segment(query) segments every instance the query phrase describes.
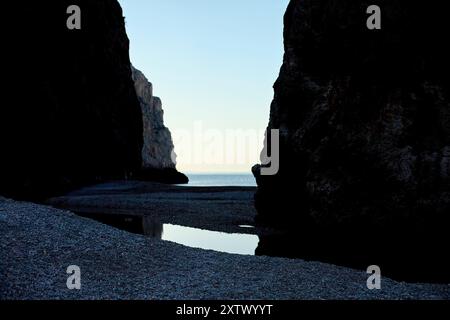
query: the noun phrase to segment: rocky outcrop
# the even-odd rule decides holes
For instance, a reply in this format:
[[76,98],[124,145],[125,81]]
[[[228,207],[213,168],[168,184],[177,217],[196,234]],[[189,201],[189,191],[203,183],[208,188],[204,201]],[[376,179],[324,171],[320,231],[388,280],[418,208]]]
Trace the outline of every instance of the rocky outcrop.
[[[3,133],[0,193],[17,197],[33,198],[61,192],[75,186],[108,178],[122,178],[129,177],[140,168],[142,143],[142,120],[140,108],[131,77],[129,54],[129,43],[125,30],[123,15],[118,2],[113,0],[85,1],[37,2],[27,1],[8,10],[16,27],[8,45],[15,70],[9,79],[8,102],[2,108]],[[68,6],[78,4],[81,9],[81,30],[68,30],[66,23]],[[35,25],[31,26],[23,21],[34,21]]]
[[142,160],[142,169],[139,176],[146,179],[172,183],[188,183],[188,178],[183,174],[179,173],[176,169],[176,156],[170,131],[164,124],[164,112],[162,108],[162,103],[160,98],[153,95],[153,86],[144,75],[143,73],[132,66],[132,76],[138,98],[140,103],[143,119],[143,137]]
[[[117,0],[82,0],[70,1],[63,0],[55,2],[6,2],[4,9],[8,12],[5,23],[13,27],[2,40],[5,48],[4,92],[0,118],[1,141],[0,194],[17,198],[38,199],[64,192],[75,187],[108,179],[118,179],[133,178],[142,171],[143,124],[141,108],[133,83],[129,55],[129,41],[126,34],[123,13]],[[81,10],[81,30],[70,30],[67,26],[67,7],[77,4]]]
[[[280,170],[276,176],[260,176],[260,165],[253,168],[259,187],[255,197],[259,223],[296,229],[298,246],[315,248],[316,257],[326,251],[341,254],[344,250],[352,257],[365,255],[367,261],[376,261],[375,257],[388,257],[386,247],[391,246],[392,259],[397,249],[398,261],[410,254],[401,264],[414,263],[412,256],[415,250],[416,260],[431,262],[445,270],[439,261],[444,251],[450,211],[450,101],[449,50],[445,40],[448,36],[443,2],[426,5],[400,0],[376,1],[382,12],[382,30],[370,30],[366,27],[367,9],[374,1],[291,0],[285,16],[285,55],[279,78],[274,85],[275,95],[271,108],[269,128],[280,130]],[[368,254],[361,254],[370,246],[380,249]]]
[[132,67],[132,75],[143,116],[143,139],[142,162],[143,168],[154,168],[158,169],[171,168],[175,168],[175,160],[174,147],[170,131],[164,124],[162,104],[160,98],[153,96],[153,86],[147,79],[142,72]]

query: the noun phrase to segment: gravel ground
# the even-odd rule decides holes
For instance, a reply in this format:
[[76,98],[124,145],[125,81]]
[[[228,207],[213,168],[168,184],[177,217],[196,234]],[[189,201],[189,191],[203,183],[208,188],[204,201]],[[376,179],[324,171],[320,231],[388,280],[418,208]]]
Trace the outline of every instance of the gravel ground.
[[211,230],[216,231],[255,234],[257,230],[240,228],[239,225],[252,225],[256,214],[253,199],[256,188],[252,187],[188,187],[172,186],[154,183],[131,181],[118,181],[85,188],[62,197],[50,199],[47,203],[55,207],[79,213],[104,213],[109,214],[146,215],[157,216],[161,222]]
[[[46,206],[9,200],[0,198],[0,299],[7,299],[450,299],[450,289],[449,285],[413,284],[399,283],[383,278],[381,290],[370,291],[366,287],[367,275],[363,272],[321,263],[279,258],[234,255],[190,248],[176,244],[129,233],[77,216],[70,212]],[[68,290],[66,286],[66,268],[70,265],[78,265],[81,269],[81,290]]]

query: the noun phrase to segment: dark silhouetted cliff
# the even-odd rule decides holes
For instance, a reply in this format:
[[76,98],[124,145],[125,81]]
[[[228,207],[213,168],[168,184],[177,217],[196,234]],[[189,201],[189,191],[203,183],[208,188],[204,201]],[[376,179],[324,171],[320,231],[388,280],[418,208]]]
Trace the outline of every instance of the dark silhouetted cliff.
[[[413,252],[419,264],[431,264],[448,275],[448,266],[440,265],[446,246],[450,209],[450,122],[448,29],[444,1],[432,1],[428,3],[396,0],[382,1],[291,0],[284,19],[285,56],[279,77],[274,86],[275,95],[271,108],[269,128],[280,129],[280,172],[275,176],[260,176],[260,166],[253,168],[259,187],[255,198],[259,223],[295,230],[295,239],[290,242],[293,247],[313,254],[314,258],[328,254],[345,260],[344,250],[352,258],[362,257],[361,261],[375,263],[384,257],[388,260],[398,254],[399,267],[414,263]],[[382,12],[382,30],[368,30],[366,26],[366,8],[373,4],[380,5]],[[263,240],[260,247],[261,252],[271,251],[269,243],[266,247]],[[433,277],[433,270],[431,266],[423,272]],[[390,245],[392,250],[383,252]]]
[[[129,54],[129,41],[126,34],[123,14],[120,6],[116,0],[85,0],[63,1],[26,1],[4,4],[8,29],[3,41],[7,71],[4,75],[6,86],[1,109],[1,135],[0,194],[20,198],[40,198],[62,192],[80,185],[107,179],[133,178],[142,169],[143,123],[141,109],[132,78]],[[66,25],[68,6],[75,4],[81,7],[81,30],[69,30]]]

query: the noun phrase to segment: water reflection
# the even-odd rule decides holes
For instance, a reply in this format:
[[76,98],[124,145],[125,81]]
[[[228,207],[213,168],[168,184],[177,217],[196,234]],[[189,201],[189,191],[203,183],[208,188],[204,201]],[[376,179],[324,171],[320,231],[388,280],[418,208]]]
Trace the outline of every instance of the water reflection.
[[247,255],[254,255],[259,242],[258,236],[254,235],[234,233],[227,233],[200,229],[170,224],[163,224],[157,216],[143,216],[114,214],[82,213],[81,215],[132,233],[141,234],[154,238],[165,240],[191,247],[217,251],[227,253]]
[[324,230],[313,229],[307,230],[299,228],[295,229],[266,233],[258,232],[260,241],[256,251],[256,255],[301,259],[309,261],[318,261],[365,271],[369,265],[376,265],[381,268],[383,275],[399,281],[450,283],[450,278],[448,254],[442,252],[436,244],[443,243],[442,232],[433,237],[429,235],[427,239],[424,235],[411,234],[405,236],[406,232],[383,230],[380,237],[373,237],[377,233],[364,230],[349,230],[345,232],[328,229]]
[[141,233],[147,236],[154,238],[162,239],[163,232],[164,228],[164,226],[160,220],[159,218],[151,216],[145,216],[143,217],[142,218],[142,231]]
[[163,228],[164,230],[162,238],[164,240],[170,241],[192,247],[237,254],[248,255],[254,255],[260,239],[255,235],[232,233],[227,233],[205,230],[200,229],[168,224],[164,224]]
[[[90,218],[126,231],[181,244],[186,246],[242,255],[261,255],[278,257],[297,258],[313,261],[318,261],[365,270],[370,265],[375,264],[381,267],[384,275],[403,281],[419,282],[449,282],[449,265],[446,253],[436,251],[430,241],[425,241],[423,237],[407,237],[407,243],[398,240],[398,235],[387,232],[383,232],[383,238],[369,238],[372,233],[356,235],[350,232],[342,233],[331,230],[302,230],[280,231],[257,229],[258,235],[219,232],[169,224],[163,224],[157,216],[146,216],[111,214],[90,214],[78,214]],[[416,258],[416,253],[425,258],[421,261]],[[443,243],[442,240],[433,239],[434,243]],[[240,225],[241,228],[248,228],[253,226]]]

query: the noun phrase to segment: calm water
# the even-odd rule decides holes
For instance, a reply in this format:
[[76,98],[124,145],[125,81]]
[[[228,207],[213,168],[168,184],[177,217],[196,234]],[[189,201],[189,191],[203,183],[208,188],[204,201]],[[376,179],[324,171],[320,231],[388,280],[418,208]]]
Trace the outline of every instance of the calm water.
[[[158,217],[115,214],[98,214],[94,213],[88,214],[84,213],[79,215],[93,219],[132,233],[141,234],[151,237],[173,242],[191,247],[211,250],[229,253],[247,255],[254,255],[259,242],[259,237],[255,235],[240,233],[227,233],[207,230],[170,224],[163,224]],[[244,225],[240,226],[243,230],[253,227],[251,226]]]
[[[79,215],[91,218],[129,232],[135,233],[180,244],[191,247],[211,250],[228,253],[246,255],[258,255],[293,258],[299,258],[309,261],[318,261],[364,270],[375,261],[383,268],[385,274],[399,281],[448,283],[448,266],[445,262],[445,254],[437,255],[431,250],[431,256],[423,261],[417,261],[415,253],[417,248],[430,251],[430,245],[425,248],[415,246],[410,250],[404,250],[392,249],[392,242],[383,244],[380,250],[366,250],[366,242],[355,242],[352,237],[343,240],[336,237],[337,241],[333,244],[329,242],[327,237],[320,236],[316,239],[307,233],[291,232],[292,233],[277,232],[261,234],[245,234],[245,230],[254,226],[240,225],[243,233],[227,233],[170,224],[162,223],[157,216],[144,216],[109,214],[84,214]],[[313,244],[309,239],[314,239]]]
[[188,186],[224,186],[235,186],[256,187],[256,183],[255,179],[252,174],[187,174],[190,180]]
[[165,240],[185,245],[191,247],[230,253],[246,255],[254,255],[260,239],[255,235],[231,233],[227,233],[205,230],[200,229],[168,224],[164,224],[162,230],[162,240]]

